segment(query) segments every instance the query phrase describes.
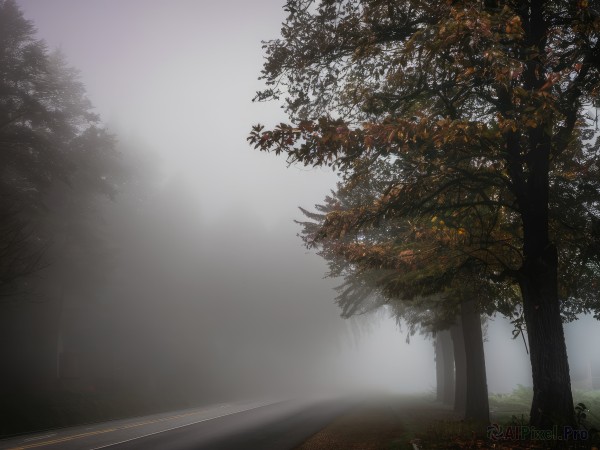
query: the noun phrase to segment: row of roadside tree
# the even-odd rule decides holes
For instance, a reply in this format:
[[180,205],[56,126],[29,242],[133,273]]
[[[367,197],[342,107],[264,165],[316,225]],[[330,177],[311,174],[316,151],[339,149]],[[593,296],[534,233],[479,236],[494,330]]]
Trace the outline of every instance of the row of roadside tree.
[[449,335],[453,335],[457,386],[455,399],[468,418],[489,421],[480,316],[498,312],[512,318],[517,335],[526,330],[533,380],[530,424],[542,430],[557,424],[573,425],[575,418],[563,324],[581,313],[599,314],[597,291],[600,272],[600,142],[593,114],[600,92],[600,2],[537,1],[525,2],[506,0],[464,1],[288,0],[281,38],[265,42],[266,60],[262,74],[267,86],[255,100],[282,100],[291,121],[270,127],[254,126],[247,140],[259,150],[286,155],[290,163],[332,167],[342,178],[338,187],[315,212],[304,211],[303,239],[329,262],[332,275],[345,277],[338,300],[346,317],[388,303],[413,326],[437,334],[441,352]]

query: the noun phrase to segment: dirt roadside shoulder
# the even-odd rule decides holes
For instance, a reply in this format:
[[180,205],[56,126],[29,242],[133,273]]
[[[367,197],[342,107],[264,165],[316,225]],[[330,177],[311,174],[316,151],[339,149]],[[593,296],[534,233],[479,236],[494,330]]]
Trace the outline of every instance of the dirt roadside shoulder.
[[297,450],[354,450],[405,449],[414,450],[411,442],[415,437],[417,433],[423,432],[432,421],[447,421],[460,419],[452,409],[422,397],[418,398],[398,395],[385,396],[363,401],[303,443]]

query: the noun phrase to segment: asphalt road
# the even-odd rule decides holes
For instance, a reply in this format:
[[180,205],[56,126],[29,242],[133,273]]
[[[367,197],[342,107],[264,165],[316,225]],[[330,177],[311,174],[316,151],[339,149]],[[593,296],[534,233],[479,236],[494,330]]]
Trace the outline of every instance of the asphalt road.
[[274,450],[293,449],[324,427],[349,408],[354,402],[348,398],[312,399],[222,404],[209,407],[186,410],[65,429],[8,439],[0,441],[0,449],[20,450],[30,449],[53,450],[96,450],[100,449],[121,450],[131,449],[158,450],[243,450],[247,449]]

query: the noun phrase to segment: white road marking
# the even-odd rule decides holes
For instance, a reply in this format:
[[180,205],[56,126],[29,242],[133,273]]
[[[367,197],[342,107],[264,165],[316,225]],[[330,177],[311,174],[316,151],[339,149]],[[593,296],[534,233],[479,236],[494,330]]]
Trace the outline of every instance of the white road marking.
[[265,406],[269,406],[280,402],[282,401],[275,401],[277,402],[263,404],[258,406],[221,415],[201,420],[191,423],[182,425],[168,429],[163,430],[132,438],[118,442],[109,444],[103,446],[97,447],[92,448],[91,450],[98,450],[122,444],[128,442],[144,438],[150,436],[193,425],[215,419],[228,416],[239,413],[249,411],[260,408]]
[[49,437],[56,435],[56,433],[53,433],[49,434],[41,436],[33,437],[26,439],[23,440],[23,442],[28,442],[37,440]]
[[[98,424],[98,427],[88,427],[92,429],[109,426],[112,423],[113,427],[73,435],[69,435],[62,437],[58,437],[56,432],[45,436],[35,436],[26,440],[35,442],[30,442],[20,441],[20,445],[16,447],[10,447],[10,450],[22,450],[46,446],[76,440],[80,440],[92,436],[123,430],[130,429],[161,422],[166,422],[199,414],[203,414],[210,413],[211,409],[213,414],[217,412],[221,407],[234,406],[236,404],[226,403],[221,405],[215,405],[211,408],[206,409],[196,409],[184,414],[166,416],[156,419],[136,423],[135,420],[149,419],[156,416],[146,416],[133,418],[124,424],[118,425],[114,422],[108,422]],[[204,421],[237,413],[251,410],[285,401],[286,400],[278,399],[256,404],[253,406],[247,405],[243,408],[240,404],[237,407],[242,409],[218,416],[209,418],[189,424],[188,425]],[[55,436],[53,439],[44,441],[41,438]],[[181,426],[180,426],[171,429],[180,428]],[[175,413],[174,410],[171,414]]]

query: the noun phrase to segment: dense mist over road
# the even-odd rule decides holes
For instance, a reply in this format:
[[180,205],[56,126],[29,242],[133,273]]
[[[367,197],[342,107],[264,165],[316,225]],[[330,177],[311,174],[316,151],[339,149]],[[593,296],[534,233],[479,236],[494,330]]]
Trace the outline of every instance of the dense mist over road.
[[[15,411],[3,434],[76,421],[77,412],[92,404],[101,412],[90,420],[246,399],[301,397],[310,393],[385,391],[433,395],[437,386],[433,336],[408,335],[407,325],[394,321],[392,308],[342,320],[334,289],[342,280],[325,277],[331,268],[297,237],[303,217],[298,206],[312,211],[337,184],[335,171],[286,164],[281,158],[252,150],[246,141],[251,126],[258,121],[272,125],[286,119],[278,104],[251,102],[256,91],[264,87],[258,79],[264,60],[260,41],[278,36],[285,15],[280,0],[214,2],[191,0],[164,1],[154,0],[17,0],[16,4],[37,29],[36,36],[74,68],[103,124],[115,139],[109,162],[89,163],[112,188],[107,192],[79,189],[85,182],[77,178],[49,187],[42,202],[50,218],[36,219],[34,227],[45,231],[43,267],[37,268],[16,296],[1,303],[0,337],[5,362],[1,392]],[[529,358],[521,335],[512,340],[513,325],[499,315],[484,320],[485,360],[489,392],[509,393],[518,385],[531,386]],[[588,343],[598,341],[597,321],[586,318],[565,326],[573,384],[592,389],[600,386],[593,376],[597,363],[584,353]],[[31,405],[60,405],[64,415],[53,421],[28,416],[20,396],[27,396]]]
[[5,306],[3,334],[12,347],[11,368],[5,376],[11,385],[52,391],[55,377],[66,391],[98,395],[120,391],[160,404],[190,404],[248,396],[279,395],[300,390],[339,389],[356,387],[428,392],[434,385],[432,345],[416,336],[410,346],[386,312],[362,320],[344,321],[334,301],[336,280],[325,279],[326,265],[302,246],[294,219],[302,218],[297,206],[310,208],[335,184],[335,173],[285,165],[274,158],[252,152],[244,140],[254,118],[280,119],[278,105],[252,104],[251,99],[260,85],[255,80],[261,64],[260,40],[276,32],[283,13],[275,1],[209,6],[207,2],[43,2],[26,0],[18,3],[50,49],[59,48],[70,65],[78,68],[88,96],[117,140],[115,198],[98,196],[75,205],[64,202],[70,188],[56,189],[53,204],[65,211],[48,226],[54,233],[48,249],[48,266],[35,275],[33,286],[19,301]]

